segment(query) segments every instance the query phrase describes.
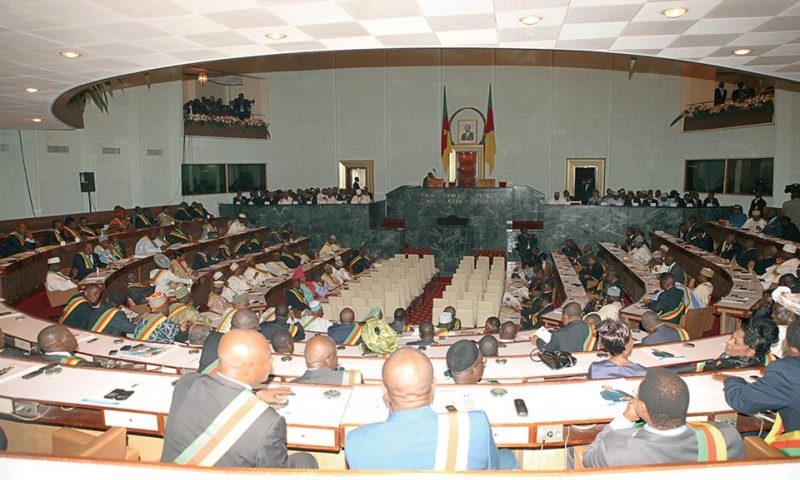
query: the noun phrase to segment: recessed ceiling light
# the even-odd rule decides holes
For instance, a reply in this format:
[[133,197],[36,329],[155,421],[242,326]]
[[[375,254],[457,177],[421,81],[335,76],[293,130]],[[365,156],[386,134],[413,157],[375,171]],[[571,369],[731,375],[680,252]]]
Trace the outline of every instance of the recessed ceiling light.
[[746,55],[752,52],[752,49],[746,48],[740,48],[742,49],[737,49],[733,51],[733,54],[738,55]]
[[28,87],[24,89],[24,90],[29,93],[35,93],[39,92],[39,89],[37,88],[32,87]]
[[35,123],[41,123],[42,121],[42,119],[40,118],[32,118],[31,121]]
[[68,58],[72,59],[80,57],[81,55],[80,53],[73,51],[62,51],[64,52],[60,52],[60,55],[66,58]]
[[270,33],[266,34],[266,37],[272,40],[281,40],[287,37],[287,35],[286,34],[273,32],[274,33]]
[[534,25],[540,22],[543,18],[539,16],[530,15],[522,17],[518,20],[525,25]]
[[677,7],[673,8],[669,8],[662,11],[661,14],[669,18],[676,18],[680,17],[684,15],[688,12],[688,9],[683,7]]

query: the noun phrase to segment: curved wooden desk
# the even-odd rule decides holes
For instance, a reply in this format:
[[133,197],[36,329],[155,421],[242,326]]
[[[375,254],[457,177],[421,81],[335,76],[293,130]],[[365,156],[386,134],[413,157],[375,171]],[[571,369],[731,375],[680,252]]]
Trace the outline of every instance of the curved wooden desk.
[[711,235],[716,245],[723,242],[727,235],[732,234],[741,242],[745,240],[753,240],[759,253],[763,253],[767,247],[773,246],[780,252],[785,245],[792,245],[800,250],[800,243],[794,242],[777,237],[770,236],[763,233],[758,233],[745,230],[727,225],[723,225],[717,221],[707,221],[704,226],[705,230]]
[[625,319],[638,322],[646,308],[641,302],[645,295],[657,293],[660,289],[659,280],[648,268],[629,258],[624,250],[610,243],[599,243],[601,249],[607,262],[615,267],[624,290],[634,303],[620,310],[620,316]]

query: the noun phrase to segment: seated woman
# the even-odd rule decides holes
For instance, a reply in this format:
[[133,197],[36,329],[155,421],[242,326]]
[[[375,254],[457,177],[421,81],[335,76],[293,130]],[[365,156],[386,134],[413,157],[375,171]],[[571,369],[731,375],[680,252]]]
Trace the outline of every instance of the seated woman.
[[760,318],[762,319],[752,319],[742,325],[742,327],[733,332],[726,344],[725,350],[719,358],[700,363],[697,367],[697,372],[705,372],[718,370],[759,367],[767,364],[771,347],[779,338],[779,330],[777,324],[771,319]]
[[610,355],[610,359],[594,362],[589,366],[588,379],[601,379],[645,376],[647,372],[646,368],[629,360],[634,343],[629,328],[625,322],[620,320],[609,319],[600,322],[597,327],[601,348]]

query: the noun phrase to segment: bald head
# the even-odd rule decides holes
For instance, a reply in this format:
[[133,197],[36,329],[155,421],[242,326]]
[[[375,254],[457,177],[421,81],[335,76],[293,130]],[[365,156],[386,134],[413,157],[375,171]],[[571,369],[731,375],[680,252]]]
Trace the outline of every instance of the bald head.
[[251,310],[242,308],[235,312],[231,319],[231,329],[238,329],[253,330],[259,327],[259,318],[257,314]]
[[498,342],[497,338],[492,335],[485,335],[480,340],[478,344],[481,354],[485,357],[493,357],[498,355]]
[[341,324],[350,324],[354,323],[355,319],[355,314],[353,310],[349,308],[345,308],[340,311],[339,318]]
[[642,315],[641,320],[641,325],[642,329],[649,333],[653,333],[660,322],[657,315],[654,311],[650,310],[646,310]]
[[393,411],[414,409],[429,405],[432,401],[432,395],[434,383],[432,365],[429,359],[422,353],[415,349],[406,347],[398,349],[385,362],[382,371],[384,391],[389,408]]
[[305,350],[305,358],[306,364],[309,369],[317,369],[327,367],[335,370],[338,366],[338,361],[336,347],[336,343],[328,336],[320,335],[312,338],[308,341]]
[[84,292],[85,298],[93,305],[97,305],[101,299],[102,290],[99,285],[93,284],[87,287]]
[[294,341],[293,337],[288,330],[279,330],[272,335],[271,340],[271,345],[274,352],[280,354],[289,355],[294,352]]
[[517,325],[510,321],[506,321],[501,325],[500,330],[500,340],[514,340],[518,331]]
[[563,306],[562,317],[562,321],[564,325],[565,325],[572,321],[577,320],[581,320],[582,316],[582,309],[580,305],[576,302],[570,302]]
[[254,386],[266,381],[271,370],[269,345],[265,337],[255,330],[234,329],[223,335],[220,341],[218,349],[219,365],[219,372],[228,377],[240,381],[249,385]]
[[65,352],[72,353],[76,350],[78,345],[75,337],[69,329],[63,325],[59,324],[54,324],[43,329],[38,333],[37,342],[41,351],[45,353],[58,352]]

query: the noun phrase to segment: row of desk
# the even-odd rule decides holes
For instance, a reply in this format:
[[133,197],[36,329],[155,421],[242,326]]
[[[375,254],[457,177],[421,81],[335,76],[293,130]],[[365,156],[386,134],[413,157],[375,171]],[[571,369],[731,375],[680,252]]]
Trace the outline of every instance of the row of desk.
[[747,240],[753,240],[757,249],[759,254],[763,253],[769,247],[775,247],[779,252],[787,245],[791,245],[795,247],[800,251],[800,243],[794,242],[777,237],[772,236],[759,232],[754,232],[735,227],[715,221],[707,221],[704,226],[705,231],[713,238],[715,244],[719,244],[723,242],[727,235],[732,235],[740,242]]
[[[90,428],[125,427],[134,432],[162,436],[177,375],[64,366],[56,374],[44,374],[28,379],[21,378],[26,374],[42,367],[43,363],[21,358],[0,356],[0,369],[9,368],[0,378],[0,413],[22,412],[22,405],[35,412],[37,422]],[[564,440],[550,446],[574,445],[590,442],[602,426],[624,410],[625,403],[610,403],[600,395],[606,385],[633,394],[641,379],[551,382],[522,384],[437,385],[433,409],[442,413],[449,404],[460,410],[484,409],[492,425],[496,443],[501,446],[519,448],[542,447],[548,442],[537,432],[538,428],[559,426],[564,429]],[[362,425],[386,420],[389,412],[383,400],[381,385],[362,385],[351,387],[339,387],[292,384],[293,395],[286,407],[278,410],[288,423],[288,447],[293,448],[336,451],[344,447],[345,432]],[[711,420],[737,417],[725,401],[722,383],[707,373],[684,376],[691,393],[689,419]],[[125,400],[109,400],[103,397],[115,388],[131,389],[135,393]],[[740,428],[747,431],[764,427],[758,419],[740,417]],[[529,408],[528,417],[519,417],[514,407],[514,399],[524,399]],[[730,373],[746,379],[760,375],[760,370],[743,370]],[[339,391],[339,397],[323,394],[328,390]],[[281,362],[273,356],[273,366]]]
[[600,243],[600,251],[604,253],[605,260],[611,263],[615,268],[624,290],[633,303],[620,310],[620,317],[632,321],[639,322],[642,315],[648,308],[641,301],[648,295],[652,295],[660,291],[660,286],[658,276],[651,272],[649,268],[628,257],[627,253],[621,248],[611,243]]

